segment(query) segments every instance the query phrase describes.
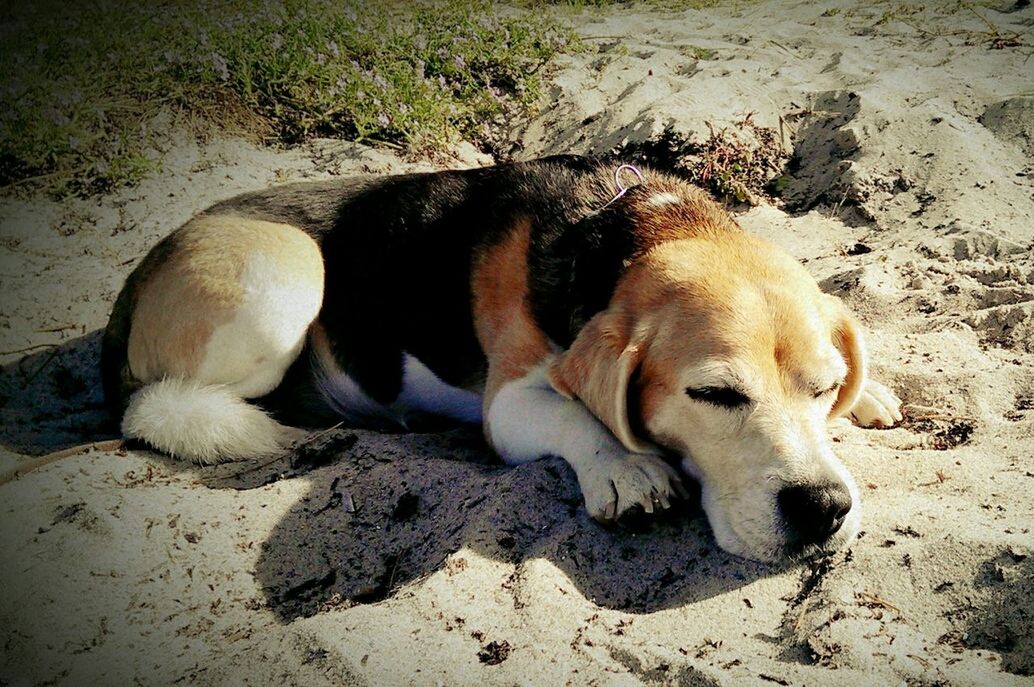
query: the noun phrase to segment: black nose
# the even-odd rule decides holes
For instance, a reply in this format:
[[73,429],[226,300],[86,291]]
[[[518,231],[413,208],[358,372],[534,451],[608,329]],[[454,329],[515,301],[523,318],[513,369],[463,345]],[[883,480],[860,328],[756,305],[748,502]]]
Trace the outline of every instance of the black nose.
[[823,542],[839,530],[852,506],[852,499],[845,485],[829,482],[825,483],[789,486],[780,491],[777,498],[786,528],[788,537],[791,542],[800,545],[816,544]]

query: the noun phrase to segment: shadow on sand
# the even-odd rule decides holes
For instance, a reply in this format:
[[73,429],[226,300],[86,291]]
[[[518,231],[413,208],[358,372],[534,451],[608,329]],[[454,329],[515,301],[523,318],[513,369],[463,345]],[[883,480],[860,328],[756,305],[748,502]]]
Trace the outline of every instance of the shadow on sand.
[[516,563],[543,557],[558,566],[587,598],[604,607],[640,613],[675,607],[736,588],[775,570],[728,555],[716,547],[704,514],[696,503],[682,504],[661,517],[640,516],[608,530],[587,517],[574,474],[561,459],[549,459],[513,468],[500,465],[474,427],[433,434],[387,435],[342,429],[325,435],[325,449],[311,453],[324,465],[310,463],[304,454],[237,476],[227,476],[228,467],[206,469],[203,479],[211,487],[248,488],[305,473],[312,489],[279,522],[264,545],[255,573],[271,607],[285,623],[342,604],[373,603],[392,596],[402,585],[440,570],[449,554],[465,547],[483,556]]
[[99,370],[101,330],[96,331],[54,347],[45,349],[0,368],[0,444],[13,452],[35,456],[90,442],[117,437],[118,427],[104,407]]
[[[267,464],[237,463],[198,469],[155,455],[154,459],[171,469],[195,471],[209,488],[248,489],[304,474],[311,491],[284,516],[265,543],[255,572],[270,607],[285,622],[340,604],[373,603],[392,596],[402,585],[440,570],[449,554],[466,547],[486,556],[515,563],[542,557],[555,563],[589,599],[604,607],[644,612],[673,607],[718,594],[770,573],[766,568],[725,554],[714,544],[706,519],[697,504],[681,504],[662,517],[637,517],[608,530],[587,517],[574,474],[561,459],[549,459],[511,469],[501,464],[484,442],[480,429],[467,427],[431,434],[388,434],[359,430],[335,430]],[[104,408],[98,369],[100,330],[56,347],[31,355],[0,369],[0,442],[10,450],[27,455],[40,455],[89,442],[118,437],[117,425]]]

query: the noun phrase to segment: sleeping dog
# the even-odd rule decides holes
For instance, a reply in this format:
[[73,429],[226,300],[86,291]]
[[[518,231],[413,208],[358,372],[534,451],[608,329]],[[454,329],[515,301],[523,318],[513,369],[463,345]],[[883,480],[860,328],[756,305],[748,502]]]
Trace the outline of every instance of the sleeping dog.
[[670,458],[700,483],[702,503],[719,544],[729,552],[765,561],[833,552],[851,541],[860,527],[859,495],[855,482],[832,452],[825,425],[832,416],[852,416],[860,426],[890,425],[901,418],[898,399],[887,388],[866,379],[866,354],[859,326],[838,299],[823,294],[801,265],[769,243],[746,233],[707,194],[679,179],[646,168],[639,183],[623,189],[612,164],[568,156],[470,170],[297,183],[232,198],[197,215],[154,247],[126,281],[105,332],[102,365],[106,396],[122,418],[123,433],[178,458],[204,463],[260,457],[277,451],[301,432],[287,425],[316,426],[343,420],[355,426],[407,429],[434,417],[482,425],[491,447],[511,466],[549,455],[563,457],[575,471],[589,514],[607,522],[638,506],[650,514],[684,491]]

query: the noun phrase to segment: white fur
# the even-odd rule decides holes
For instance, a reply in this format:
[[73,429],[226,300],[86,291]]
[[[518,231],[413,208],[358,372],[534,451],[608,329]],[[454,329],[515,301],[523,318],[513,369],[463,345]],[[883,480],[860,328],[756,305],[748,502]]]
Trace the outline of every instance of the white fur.
[[314,356],[315,381],[319,391],[339,416],[353,422],[383,421],[405,427],[414,416],[434,415],[469,423],[481,423],[481,395],[446,384],[418,359],[410,354],[403,354],[403,370],[402,389],[396,400],[386,406],[369,397],[355,381],[346,373],[325,352]]
[[258,408],[243,400],[229,388],[176,379],[166,379],[145,386],[132,395],[122,421],[122,430],[125,436],[142,440],[174,457],[205,464],[263,456],[275,452],[288,438],[289,430],[280,425]]
[[502,386],[493,400],[487,414],[488,432],[496,450],[506,463],[513,465],[528,462],[549,455],[563,457],[575,471],[590,515],[601,520],[612,520],[637,504],[652,513],[655,506],[666,507],[674,493],[684,493],[678,475],[664,460],[655,455],[630,453],[579,401],[565,398],[554,391],[547,378],[545,365],[533,370],[523,378],[511,381]]
[[648,201],[649,205],[655,208],[663,207],[664,205],[680,203],[680,198],[676,195],[669,192],[663,192],[653,195]]
[[397,419],[383,405],[370,398],[350,376],[338,367],[328,351],[314,347],[311,362],[316,387],[322,397],[335,413],[349,423],[364,424],[372,420],[393,423]]
[[232,319],[214,330],[206,346],[204,357],[195,378],[207,384],[224,384],[243,398],[259,397],[271,391],[280,383],[286,370],[297,357],[303,345],[308,327],[318,313],[322,300],[322,289],[309,283],[299,282],[277,266],[275,260],[256,252],[249,259],[239,281],[244,296]]
[[449,418],[468,423],[480,423],[482,419],[482,398],[480,394],[452,386],[444,382],[419,360],[412,355],[404,354],[403,388],[398,398],[391,406],[392,411],[404,417],[413,413],[426,413]]
[[[702,503],[719,545],[725,550],[749,558],[773,561],[785,558],[785,536],[776,496],[786,486],[834,481],[845,485],[852,499],[852,507],[838,532],[820,547],[831,552],[845,545],[857,535],[861,520],[860,495],[852,476],[834,455],[826,431],[827,419],[835,394],[814,399],[807,391],[794,400],[778,389],[765,389],[759,377],[751,374],[747,360],[707,360],[682,372],[677,388],[712,386],[732,386],[742,389],[753,401],[749,408],[724,409],[677,393],[664,400],[648,424],[649,431],[683,455],[682,468],[701,482]],[[819,379],[835,379],[845,371],[843,361],[816,352],[816,360],[827,360],[812,369]],[[803,551],[804,556],[815,553],[817,549]]]

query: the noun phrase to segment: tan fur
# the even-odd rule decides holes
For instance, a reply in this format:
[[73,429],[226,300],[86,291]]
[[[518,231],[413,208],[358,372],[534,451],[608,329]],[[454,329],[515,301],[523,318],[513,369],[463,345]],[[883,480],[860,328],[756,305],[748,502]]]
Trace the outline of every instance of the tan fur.
[[592,411],[630,451],[640,453],[649,452],[650,447],[635,436],[628,406],[629,387],[633,375],[642,362],[648,346],[649,329],[644,323],[613,308],[596,315],[587,323],[569,349],[550,368],[550,381],[558,392],[568,397],[576,397]]
[[848,365],[848,372],[846,380],[839,392],[835,403],[830,414],[832,418],[844,416],[850,413],[864,392],[867,376],[867,361],[858,323],[840,302],[836,301],[835,306],[839,314],[832,327],[835,344],[844,357]]
[[[807,393],[801,377],[811,366],[817,340],[833,340],[842,351],[851,371],[832,414],[843,414],[853,405],[864,383],[864,358],[852,319],[835,299],[823,294],[804,269],[765,241],[739,231],[704,231],[697,238],[666,241],[654,247],[631,267],[618,284],[609,308],[589,322],[572,345],[551,367],[551,380],[558,392],[582,399],[631,451],[643,444],[631,435],[632,427],[647,427],[660,398],[678,392],[676,370],[690,360],[740,355],[750,359],[768,388],[783,387],[787,395]],[[638,417],[623,417],[630,379],[638,369],[638,383],[631,395],[639,400]],[[810,326],[808,313],[820,315]]]
[[298,229],[288,225],[222,215],[203,215],[187,223],[169,238],[170,248],[160,264],[142,266],[147,274],[138,282],[128,342],[128,364],[133,377],[142,383],[166,377],[190,378],[203,361],[205,347],[214,329],[231,319],[243,296],[239,281],[250,256],[259,252],[275,261],[280,269],[295,276],[299,283],[310,283],[316,288],[322,288],[322,259],[314,241]]
[[546,336],[535,323],[528,301],[527,268],[527,257],[532,224],[527,220],[523,220],[512,228],[507,237],[481,254],[472,272],[473,313],[477,337],[490,364],[483,394],[483,406],[486,412],[500,387],[508,381],[524,376],[529,370],[542,362],[550,354],[550,346]]

